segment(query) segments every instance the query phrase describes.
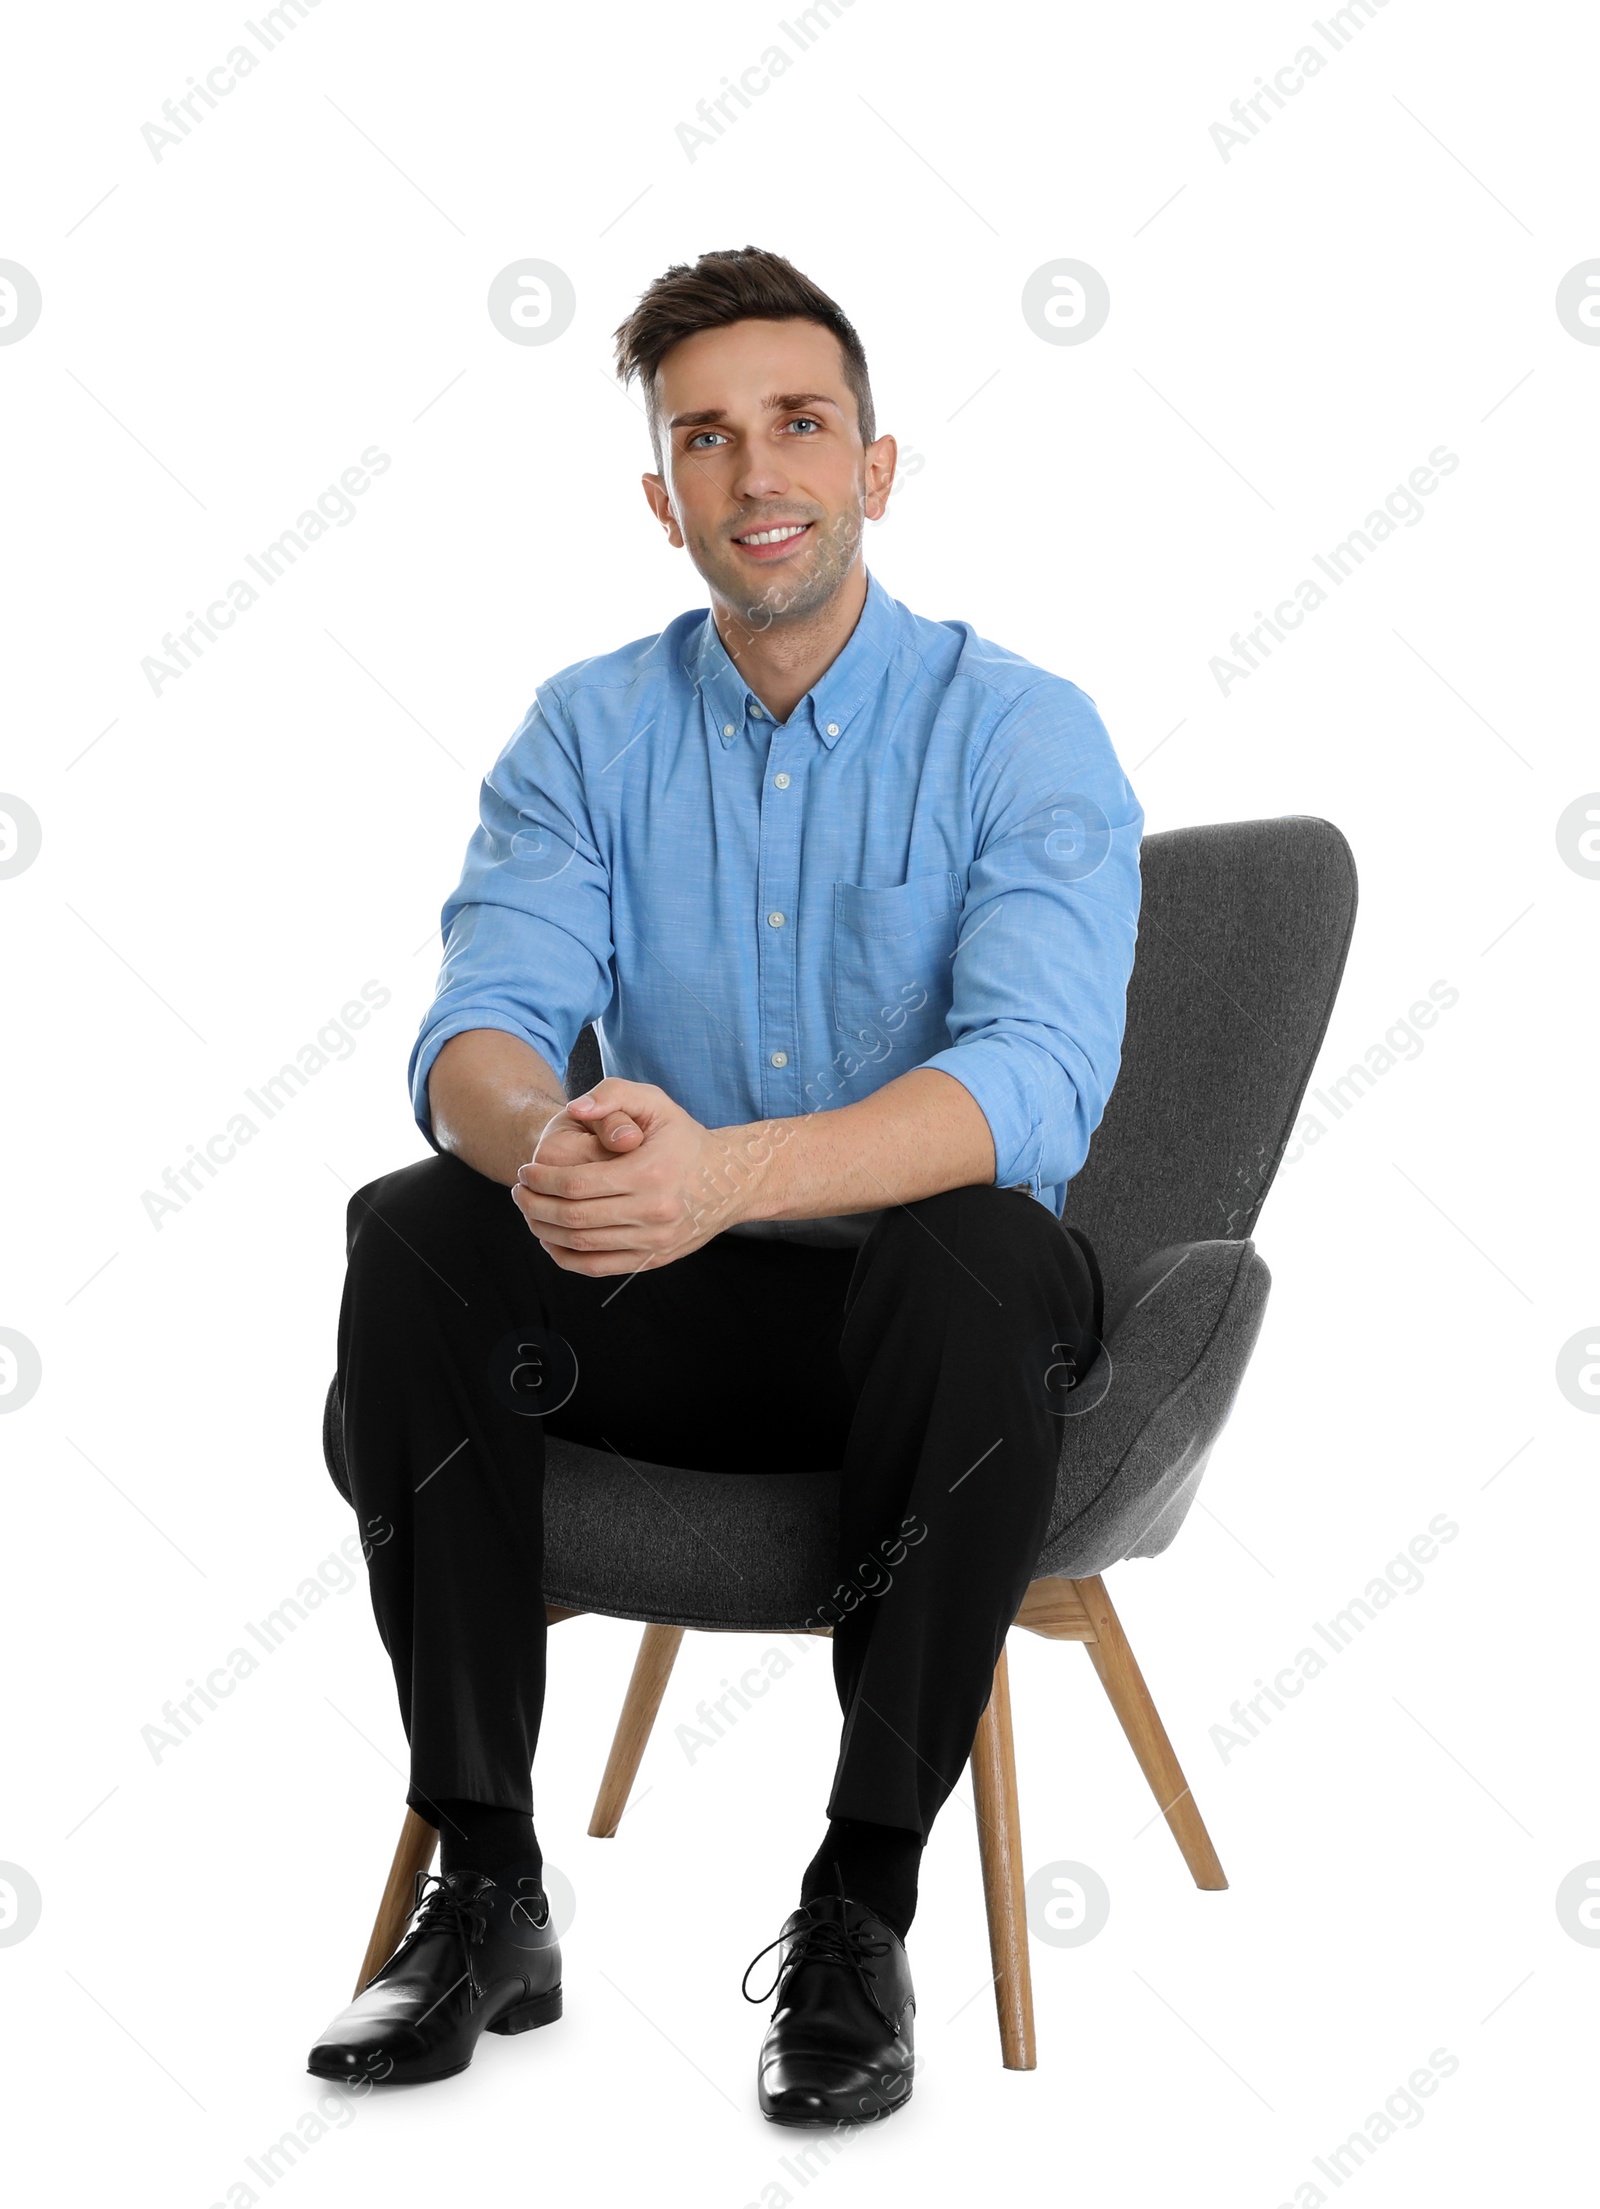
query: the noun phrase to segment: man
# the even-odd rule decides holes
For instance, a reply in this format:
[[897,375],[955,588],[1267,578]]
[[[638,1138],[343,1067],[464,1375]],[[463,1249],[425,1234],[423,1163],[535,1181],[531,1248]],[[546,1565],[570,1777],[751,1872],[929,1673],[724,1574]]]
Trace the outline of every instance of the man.
[[[560,1955],[543,1900],[529,1780],[545,1686],[541,1495],[544,1429],[644,1460],[746,1474],[841,1467],[840,1616],[832,1646],[844,1731],[825,1826],[777,1940],[776,2005],[759,2057],[759,2105],[775,2121],[819,2125],[887,2115],[911,2092],[914,1998],[905,1948],[923,1843],[969,1752],[1000,1650],[1045,1541],[1056,1491],[1064,1367],[1081,1376],[1098,1351],[1101,1284],[1092,1249],[1060,1216],[1117,1074],[1139,902],[1140,810],[1089,699],[967,627],[913,616],[864,569],[863,524],[886,511],[897,446],[877,430],[861,341],[837,306],[783,258],[748,247],[668,270],[617,333],[618,374],[642,386],[657,466],[642,479],[652,515],[705,581],[711,606],[549,681],[486,780],[461,883],[443,910],[443,968],[410,1063],[417,1123],[438,1154],[373,1182],[351,1202],[338,1380],[345,1455],[411,1751],[410,1805],[442,1830],[442,1866],[397,1954],[312,2051],[319,2076],[428,2080],[465,2067],[482,2030],[519,2031],[560,2014]],[[607,1077],[569,1104],[561,1085],[576,1038],[596,1023]]]

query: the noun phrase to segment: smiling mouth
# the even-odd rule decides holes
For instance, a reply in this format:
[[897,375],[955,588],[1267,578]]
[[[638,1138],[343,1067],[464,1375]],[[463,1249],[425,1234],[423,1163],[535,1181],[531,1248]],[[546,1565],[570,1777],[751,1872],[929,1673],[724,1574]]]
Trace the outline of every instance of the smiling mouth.
[[809,522],[791,522],[753,531],[734,537],[732,541],[746,551],[770,554],[802,537],[813,525]]

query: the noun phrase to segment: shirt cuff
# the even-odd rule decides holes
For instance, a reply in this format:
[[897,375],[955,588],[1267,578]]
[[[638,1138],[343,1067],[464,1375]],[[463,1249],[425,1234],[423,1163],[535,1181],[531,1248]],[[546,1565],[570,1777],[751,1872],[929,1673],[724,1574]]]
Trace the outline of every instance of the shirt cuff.
[[983,1039],[950,1047],[921,1063],[951,1075],[974,1097],[988,1122],[995,1149],[995,1184],[1002,1187],[1026,1186],[1030,1194],[1042,1200],[1043,1115],[1038,1094],[1022,1053],[995,1039]]

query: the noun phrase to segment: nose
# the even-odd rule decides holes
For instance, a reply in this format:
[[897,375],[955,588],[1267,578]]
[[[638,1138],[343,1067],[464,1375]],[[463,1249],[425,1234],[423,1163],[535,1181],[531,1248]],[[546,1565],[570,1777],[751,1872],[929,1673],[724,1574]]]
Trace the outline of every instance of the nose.
[[783,498],[789,494],[791,483],[778,458],[766,447],[747,447],[730,484],[732,495],[742,503]]

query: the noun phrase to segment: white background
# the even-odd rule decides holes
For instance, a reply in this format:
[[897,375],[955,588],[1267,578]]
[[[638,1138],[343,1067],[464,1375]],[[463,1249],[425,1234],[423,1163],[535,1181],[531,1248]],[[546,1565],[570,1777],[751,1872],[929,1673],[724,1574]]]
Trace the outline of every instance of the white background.
[[[482,773],[554,669],[657,628],[703,593],[645,513],[643,420],[609,377],[609,333],[668,263],[751,241],[788,253],[858,322],[884,426],[918,457],[867,552],[891,592],[1068,674],[1096,698],[1154,832],[1191,823],[1313,813],[1349,837],[1362,880],[1356,939],[1315,1082],[1338,1077],[1441,979],[1460,1000],[1273,1188],[1256,1234],[1275,1288],[1237,1409],[1177,1545],[1109,1581],[1233,1884],[1194,1890],[1083,1656],[1019,1633],[1011,1650],[1026,1861],[1088,1863],[1110,1887],[1110,1923],[1085,1947],[1033,1945],[1039,2069],[1001,2070],[968,1788],[934,1832],[912,1944],[923,2074],[913,2106],[806,2179],[783,2166],[808,2140],[760,2120],[741,1968],[776,1931],[818,1833],[838,1724],[823,1646],[692,1765],[673,1735],[767,1640],[689,1639],[618,1839],[583,1834],[637,1634],[591,1618],[553,1634],[539,1832],[578,1896],[559,2028],[482,2045],[463,2078],[360,2103],[272,2190],[296,2204],[443,2197],[724,2204],[969,2199],[983,2185],[1108,2203],[1309,2204],[1323,2156],[1441,2048],[1459,2067],[1347,2184],[1363,2204],[1555,2198],[1593,2094],[1596,1953],[1557,1922],[1557,1883],[1600,1852],[1592,1741],[1594,1425],[1556,1386],[1557,1353],[1597,1319],[1587,1095],[1599,889],[1557,851],[1557,818],[1596,785],[1592,540],[1600,354],[1557,321],[1557,282],[1600,249],[1586,14],[1392,0],[1228,161],[1209,129],[1312,38],[1309,9],[853,5],[693,162],[674,129],[782,34],[760,8],[430,9],[324,0],[185,141],[153,160],[140,129],[247,35],[228,6],[28,11],[10,25],[0,250],[39,280],[43,317],[1,360],[8,696],[1,782],[43,821],[41,857],[0,889],[9,1065],[1,1320],[37,1345],[44,1382],[3,1428],[7,1643],[0,1854],[38,1882],[41,1922],[0,1956],[11,2158],[25,2199],[217,2204],[317,2098],[303,2052],[348,1994],[402,1812],[404,1740],[363,1586],[332,1597],[189,1739],[154,1762],[140,1735],[351,1532],[319,1456],[349,1188],[421,1154],[403,1079]],[[139,664],[374,443],[393,466],[287,577],[158,698]],[[1442,443],[1461,465],[1268,664],[1223,696],[1207,664]],[[393,998],[337,1063],[157,1230],[140,1200],[370,978]],[[1210,1732],[1441,1512],[1460,1535],[1268,1731],[1224,1762]],[[531,255],[569,273],[578,313],[550,346],[508,344],[484,308],[496,272]],[[1065,255],[1106,277],[1110,321],[1081,347],[1042,343],[1019,312],[1025,279]]]

